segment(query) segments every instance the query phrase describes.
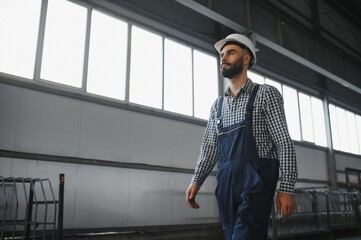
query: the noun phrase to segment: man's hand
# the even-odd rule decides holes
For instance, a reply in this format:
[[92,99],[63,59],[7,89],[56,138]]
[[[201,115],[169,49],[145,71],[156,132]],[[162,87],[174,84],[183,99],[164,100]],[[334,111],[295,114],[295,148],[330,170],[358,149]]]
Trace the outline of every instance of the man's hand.
[[289,216],[291,216],[295,209],[295,197],[294,195],[282,192],[279,192],[276,199],[276,205],[277,213],[280,214],[282,210],[282,221],[286,220]]
[[200,188],[196,183],[191,183],[186,192],[186,201],[189,207],[197,209],[199,208],[199,204],[195,202],[195,197],[198,192]]

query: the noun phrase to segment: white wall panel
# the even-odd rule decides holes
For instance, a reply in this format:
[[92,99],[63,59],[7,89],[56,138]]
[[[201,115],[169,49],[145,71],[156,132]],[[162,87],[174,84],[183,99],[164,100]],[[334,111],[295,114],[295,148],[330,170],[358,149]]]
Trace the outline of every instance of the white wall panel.
[[131,170],[130,172],[129,197],[130,201],[128,206],[129,216],[129,226],[138,226],[147,225],[153,222],[162,225],[172,224],[171,213],[171,197],[170,178],[172,173],[151,171]]
[[214,192],[215,192],[216,182],[215,176],[209,176],[205,182],[197,195],[196,200],[200,205],[200,209],[192,209],[187,206],[185,199],[185,192],[189,185],[190,184],[191,176],[190,174],[180,174],[174,173],[172,177],[171,186],[172,199],[170,208],[172,209],[171,218],[174,223],[172,224],[197,223],[213,223],[218,222],[218,209],[216,200]]
[[105,160],[139,163],[186,168],[194,168],[198,157],[205,127],[180,121],[149,115],[82,101],[36,91],[5,85],[1,85],[0,91],[5,92],[1,96],[0,108],[5,114],[1,115],[0,122],[1,133],[5,136],[0,138],[0,145],[2,149],[54,155],[78,157]]
[[17,129],[16,144],[16,150],[30,152],[68,156],[77,156],[78,153],[80,122],[81,102],[55,95],[24,89],[23,96],[21,102]]
[[167,131],[167,140],[164,146],[169,149],[170,153],[170,162],[172,167],[189,168],[193,169],[195,167],[200,151],[201,143],[205,129],[205,126],[199,126],[187,123],[177,122],[174,121],[170,123],[171,127]]
[[9,158],[1,158],[0,156],[0,176],[5,177],[11,177],[12,175],[13,163],[13,159]]
[[297,145],[295,146],[298,168],[298,178],[303,178],[315,180],[323,180],[328,181],[328,175],[326,161],[326,152],[322,150],[312,149]]
[[352,156],[348,154],[337,153],[335,154],[336,166],[336,170],[340,170],[344,171],[346,167],[351,168],[360,169],[361,171],[361,155],[360,157]]
[[19,105],[21,100],[22,90],[18,88],[10,86],[11,85],[0,84],[0,149],[14,150],[16,132],[18,120]]
[[80,139],[79,156],[83,158],[89,158],[103,160],[108,160],[125,162],[129,162],[131,157],[130,154],[130,115],[128,111],[100,105],[84,102],[83,104],[80,131]]
[[169,147],[167,141],[171,142],[173,137],[168,135],[168,131],[171,127],[170,123],[167,119],[157,118],[147,115],[133,113],[131,121],[131,162],[135,162],[140,163],[161,165],[165,166],[170,165],[169,159],[171,159],[171,155]]
[[191,209],[185,203],[185,192],[190,182],[191,174],[174,173],[105,167],[55,162],[16,159],[0,158],[0,175],[19,177],[50,178],[57,200],[58,196],[59,173],[65,173],[64,229],[79,228],[90,228],[165,225],[178,224],[207,223],[218,223],[218,210],[214,193],[216,185],[215,176],[210,176],[203,185],[197,197],[201,207],[197,210]]
[[195,125],[148,115],[136,113],[131,113],[132,117],[131,124],[131,161],[136,162],[166,166],[182,167],[187,168],[194,168],[199,152],[204,130],[205,128],[202,126]]
[[83,165],[78,166],[76,182],[72,183],[76,186],[74,210],[74,226],[80,228],[105,227],[118,227],[127,226],[129,217],[128,213],[129,203],[129,169],[125,169],[104,167]]
[[[361,170],[361,157],[359,157],[353,156],[349,154],[335,153],[336,169],[336,170],[345,171],[345,168],[352,168]],[[343,173],[337,173],[337,181],[340,182],[346,182],[346,175]],[[352,183],[353,182],[355,183],[358,181],[352,181],[352,179],[350,179]]]

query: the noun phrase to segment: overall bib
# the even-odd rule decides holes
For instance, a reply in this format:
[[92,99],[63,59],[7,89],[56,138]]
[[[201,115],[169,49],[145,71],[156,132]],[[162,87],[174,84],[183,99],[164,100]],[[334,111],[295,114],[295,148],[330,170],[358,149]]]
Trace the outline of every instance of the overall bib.
[[218,135],[218,166],[216,195],[219,208],[220,220],[226,240],[263,240],[267,238],[267,233],[269,220],[272,207],[274,194],[278,179],[279,167],[279,163],[277,159],[259,158],[257,148],[253,136],[252,127],[253,109],[255,97],[257,93],[259,85],[256,85],[248,102],[246,109],[245,119],[241,122],[227,127],[223,127],[222,122],[222,111],[223,97],[220,98],[217,115]]

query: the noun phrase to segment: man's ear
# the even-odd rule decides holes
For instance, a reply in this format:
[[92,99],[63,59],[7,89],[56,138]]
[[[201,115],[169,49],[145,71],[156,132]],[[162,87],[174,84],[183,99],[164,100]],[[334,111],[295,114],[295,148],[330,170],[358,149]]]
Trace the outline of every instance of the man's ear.
[[243,64],[245,64],[249,65],[251,60],[251,58],[250,54],[246,54],[243,59]]

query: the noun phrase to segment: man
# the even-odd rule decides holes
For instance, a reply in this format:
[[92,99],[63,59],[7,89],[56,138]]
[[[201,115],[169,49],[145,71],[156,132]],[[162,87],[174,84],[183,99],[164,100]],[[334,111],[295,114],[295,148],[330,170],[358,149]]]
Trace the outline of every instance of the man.
[[[290,216],[295,209],[294,187],[297,176],[297,167],[294,146],[288,132],[284,111],[282,97],[276,88],[266,85],[258,85],[252,82],[247,76],[247,70],[256,63],[256,51],[254,45],[246,36],[239,34],[232,34],[217,42],[214,46],[220,55],[220,67],[222,75],[229,80],[229,86],[224,95],[218,98],[212,106],[210,117],[205,132],[200,154],[192,181],[186,192],[186,202],[192,208],[199,208],[199,204],[195,200],[196,194],[218,160],[218,166],[216,196],[219,208],[220,220],[226,240],[255,240],[267,238],[267,230],[277,182],[280,178],[280,185],[276,200],[277,213],[282,213],[283,220]],[[279,179],[279,169],[281,174]]]

